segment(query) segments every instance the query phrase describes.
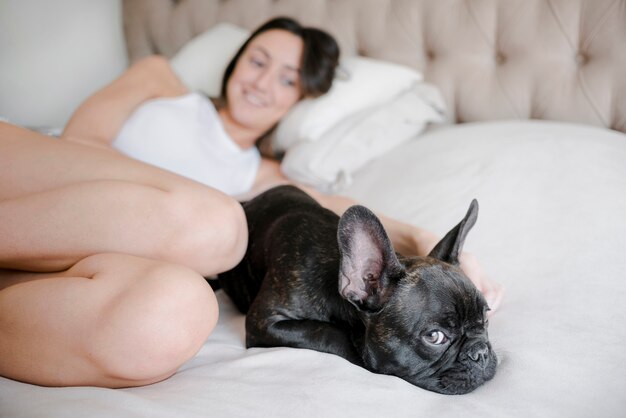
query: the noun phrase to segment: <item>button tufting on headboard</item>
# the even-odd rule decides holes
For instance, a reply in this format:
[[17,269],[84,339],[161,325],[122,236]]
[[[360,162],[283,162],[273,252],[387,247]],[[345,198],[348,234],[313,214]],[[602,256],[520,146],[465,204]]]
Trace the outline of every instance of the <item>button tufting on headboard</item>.
[[541,118],[599,125],[626,132],[626,0],[273,0],[123,0],[126,40],[131,61],[156,52],[170,57],[186,42],[218,22],[225,21],[251,29],[274,15],[291,15],[305,24],[321,27],[336,36],[344,55],[361,54],[410,66],[424,72],[425,79],[439,86],[447,103],[450,118],[458,122],[518,118]]
[[575,59],[576,63],[580,66],[582,66],[588,63],[589,59],[588,55],[582,52],[578,52],[575,57]]

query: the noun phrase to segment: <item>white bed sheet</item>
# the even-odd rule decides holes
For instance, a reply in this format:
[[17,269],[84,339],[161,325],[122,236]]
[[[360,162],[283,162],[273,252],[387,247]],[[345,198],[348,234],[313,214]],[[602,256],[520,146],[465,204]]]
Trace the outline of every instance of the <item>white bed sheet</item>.
[[508,289],[500,311],[491,320],[490,337],[502,362],[494,379],[470,394],[458,396],[441,395],[422,390],[394,377],[373,374],[335,356],[307,350],[283,348],[245,350],[243,319],[223,293],[217,292],[221,307],[218,327],[199,353],[170,379],[148,387],[117,390],[93,388],[43,388],[0,378],[0,417],[407,417],[426,416],[449,417],[557,417],[624,416],[626,409],[626,195],[626,135],[590,127],[550,122],[497,122],[438,128],[386,155],[355,175],[355,182],[346,193],[371,207],[442,234],[459,221],[474,196],[481,205],[477,224],[466,241],[466,249],[476,254],[491,275]]

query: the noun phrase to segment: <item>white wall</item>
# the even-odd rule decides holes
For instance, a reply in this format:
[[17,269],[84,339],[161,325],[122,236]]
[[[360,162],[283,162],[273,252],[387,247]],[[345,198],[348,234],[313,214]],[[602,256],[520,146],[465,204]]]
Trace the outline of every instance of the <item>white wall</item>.
[[127,62],[122,27],[121,0],[0,0],[0,117],[21,125],[37,127],[62,127],[79,104],[93,92],[112,80],[126,68]]

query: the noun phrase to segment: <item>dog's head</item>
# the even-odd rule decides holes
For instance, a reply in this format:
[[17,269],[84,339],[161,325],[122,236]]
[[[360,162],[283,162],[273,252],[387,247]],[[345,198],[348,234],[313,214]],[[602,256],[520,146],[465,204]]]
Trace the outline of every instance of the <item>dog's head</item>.
[[489,308],[484,298],[459,267],[459,258],[466,235],[477,219],[478,204],[474,199],[464,219],[441,240],[427,257],[403,257],[396,254],[382,224],[372,212],[361,206],[354,206],[348,209],[340,219],[338,231],[338,241],[341,254],[339,289],[341,295],[358,309],[366,328],[364,336],[357,346],[366,367],[373,371],[398,376],[422,388],[445,394],[463,394],[471,391],[494,376],[497,360],[488,339],[486,314]]

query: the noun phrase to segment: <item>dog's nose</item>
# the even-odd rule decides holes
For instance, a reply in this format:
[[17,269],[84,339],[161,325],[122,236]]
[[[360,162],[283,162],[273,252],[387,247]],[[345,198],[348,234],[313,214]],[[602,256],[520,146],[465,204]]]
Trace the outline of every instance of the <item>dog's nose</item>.
[[486,343],[482,342],[478,342],[471,347],[469,351],[469,357],[474,361],[478,363],[481,367],[485,367],[487,363],[487,359],[489,348]]

